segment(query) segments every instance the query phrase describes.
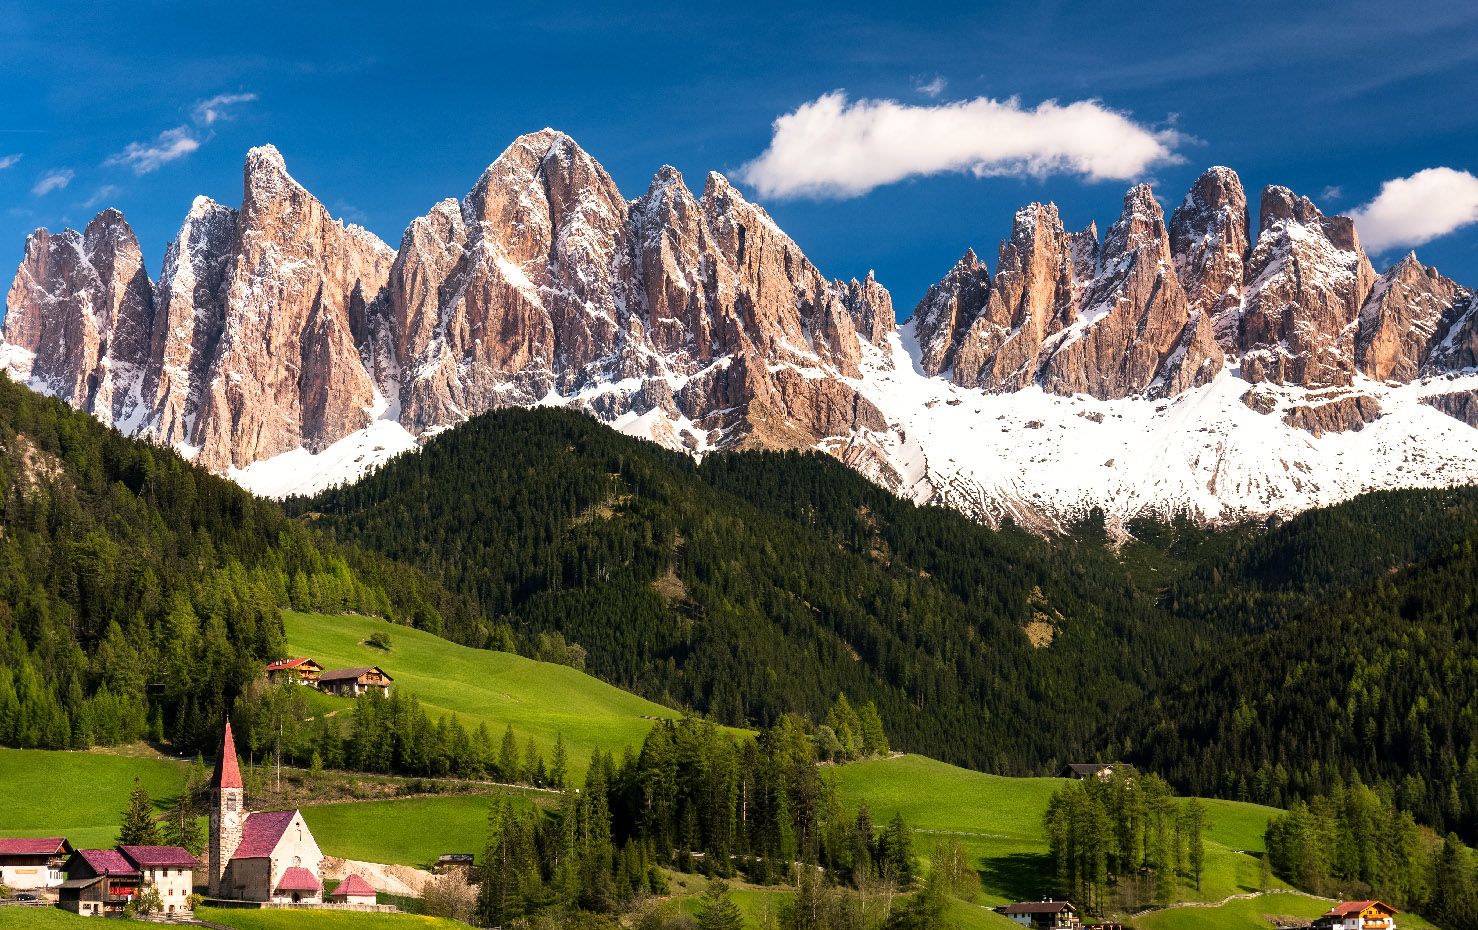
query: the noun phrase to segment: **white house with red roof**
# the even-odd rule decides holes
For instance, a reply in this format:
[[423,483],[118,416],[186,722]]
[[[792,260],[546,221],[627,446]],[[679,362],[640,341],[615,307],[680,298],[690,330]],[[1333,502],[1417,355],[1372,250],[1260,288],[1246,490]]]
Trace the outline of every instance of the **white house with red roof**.
[[161,915],[187,916],[192,915],[193,871],[200,863],[188,850],[174,846],[123,845],[115,849],[78,849],[65,863],[67,880],[59,884],[59,907],[86,916],[100,916],[118,913],[145,888],[152,887],[158,892]]
[[1396,930],[1395,915],[1398,913],[1396,909],[1379,901],[1340,902],[1315,921],[1313,925],[1318,930]]
[[0,884],[17,891],[52,888],[61,884],[64,879],[63,865],[74,850],[64,837],[45,838],[0,838]]
[[213,778],[207,868],[209,893],[213,898],[261,902],[303,904],[322,903],[322,854],[299,810],[248,812],[244,810],[244,791],[231,728],[228,721]]

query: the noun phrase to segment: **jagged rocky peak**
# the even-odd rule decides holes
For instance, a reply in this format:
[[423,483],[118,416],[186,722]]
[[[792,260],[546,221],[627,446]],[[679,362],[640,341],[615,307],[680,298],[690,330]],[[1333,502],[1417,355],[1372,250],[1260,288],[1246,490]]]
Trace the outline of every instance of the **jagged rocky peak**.
[[1032,383],[1038,374],[1039,358],[1045,338],[1060,330],[1076,317],[1085,280],[1091,280],[1096,264],[1096,229],[1089,228],[1094,238],[1066,232],[1055,204],[1032,203],[1015,213],[1011,234],[999,247],[996,274],[984,310],[977,315],[961,337],[952,373],[956,383],[996,391],[1020,389]]
[[39,228],[27,240],[24,256],[6,299],[5,341],[31,354],[28,376],[44,390],[111,423],[125,423],[137,414],[141,374],[147,361],[153,306],[152,284],[146,272],[136,236],[122,213],[106,208],[79,233],[69,228],[56,235]]
[[664,165],[654,176],[645,194],[630,204],[627,241],[632,279],[626,283],[632,297],[626,302],[644,324],[655,351],[668,355],[681,370],[708,363],[721,349],[715,338],[715,327],[725,293],[733,291],[730,264],[716,260],[715,249],[704,212],[675,167]]
[[1478,369],[1478,294],[1473,294],[1465,303],[1458,301],[1440,325],[1440,337],[1432,347],[1426,359],[1422,374],[1426,375]]
[[301,447],[316,451],[369,424],[382,400],[358,350],[356,333],[365,331],[370,306],[384,291],[394,252],[363,230],[347,229],[287,173],[282,157],[273,146],[261,146],[248,152],[243,172],[244,192],[224,294],[221,333],[208,369],[190,440],[204,465],[223,471]]
[[1240,309],[1243,295],[1245,264],[1249,250],[1249,218],[1246,194],[1236,172],[1227,167],[1211,167],[1200,176],[1172,215],[1170,226],[1170,243],[1177,273],[1192,311],[1210,316],[1218,343],[1225,351],[1234,352],[1238,346]]
[[870,269],[862,282],[853,277],[849,282],[835,281],[834,286],[840,294],[843,304],[851,315],[858,335],[873,345],[881,347],[896,328],[896,317],[890,294],[877,280],[874,271]]
[[1374,283],[1376,274],[1360,245],[1353,221],[1344,216],[1325,217],[1308,198],[1298,196],[1285,187],[1270,186],[1261,194],[1259,235],[1246,267],[1247,288],[1241,318],[1241,374],[1249,380],[1320,387],[1349,385],[1355,371],[1354,323]]
[[1373,379],[1405,382],[1417,378],[1427,364],[1429,355],[1445,334],[1444,324],[1450,327],[1452,318],[1471,300],[1471,293],[1433,268],[1423,266],[1412,251],[1376,281],[1360,313],[1356,338],[1356,356],[1359,369]]
[[940,281],[931,286],[915,309],[908,323],[918,348],[920,367],[926,375],[934,376],[951,371],[960,340],[965,331],[984,309],[990,292],[989,270],[972,249],[968,249]]
[[1068,327],[1048,342],[1040,377],[1044,389],[1063,394],[1085,393],[1103,399],[1145,394],[1171,394],[1208,382],[1221,367],[1222,358],[1205,315],[1191,312],[1173,266],[1163,212],[1148,185],[1140,184],[1126,192],[1121,215],[1105,237],[1100,256],[1100,270],[1087,294],[1084,306]]

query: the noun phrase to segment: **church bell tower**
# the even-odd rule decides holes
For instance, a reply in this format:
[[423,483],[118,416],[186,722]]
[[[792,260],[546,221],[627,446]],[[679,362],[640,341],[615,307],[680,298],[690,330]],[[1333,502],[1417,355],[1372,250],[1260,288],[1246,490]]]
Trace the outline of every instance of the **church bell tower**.
[[242,839],[242,829],[246,814],[244,808],[244,790],[231,725],[227,720],[222,746],[216,762],[212,782],[212,801],[209,815],[208,868],[208,886],[211,897],[229,897],[229,889],[223,887],[222,881],[226,868]]

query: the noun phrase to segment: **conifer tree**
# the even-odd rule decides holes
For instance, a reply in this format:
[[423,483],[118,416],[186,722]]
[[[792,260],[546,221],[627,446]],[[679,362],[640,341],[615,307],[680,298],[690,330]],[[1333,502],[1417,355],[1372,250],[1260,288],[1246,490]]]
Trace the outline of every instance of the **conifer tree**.
[[499,772],[499,777],[506,781],[514,782],[519,780],[519,769],[517,741],[510,723],[503,735],[497,764]]
[[128,805],[123,814],[121,827],[116,841],[118,845],[162,845],[163,838],[158,824],[154,818],[152,802],[148,793],[136,776],[134,786],[130,793]]
[[696,930],[742,930],[744,924],[742,914],[733,900],[727,882],[716,880],[709,883],[702,898],[696,917]]
[[549,772],[550,787],[561,789],[565,788],[568,772],[567,754],[561,731],[556,736],[556,740]]
[[875,702],[869,700],[864,706],[860,715],[862,735],[863,752],[867,755],[886,755],[890,753],[891,749],[880,715]]
[[180,792],[168,813],[164,830],[164,842],[168,845],[183,847],[198,857],[205,845],[192,795],[187,785],[186,789]]

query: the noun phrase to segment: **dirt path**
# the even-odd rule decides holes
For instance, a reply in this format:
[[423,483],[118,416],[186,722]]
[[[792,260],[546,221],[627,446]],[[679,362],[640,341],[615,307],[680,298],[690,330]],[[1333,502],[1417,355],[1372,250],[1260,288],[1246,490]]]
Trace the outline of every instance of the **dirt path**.
[[1249,900],[1269,895],[1282,894],[1291,894],[1315,900],[1331,902],[1335,899],[1313,895],[1293,889],[1272,889],[1228,896],[1220,901],[1208,902],[1180,902],[1160,907],[1152,907],[1130,915],[1131,919],[1137,919],[1160,911],[1185,908],[1211,908],[1220,907],[1236,901]]

